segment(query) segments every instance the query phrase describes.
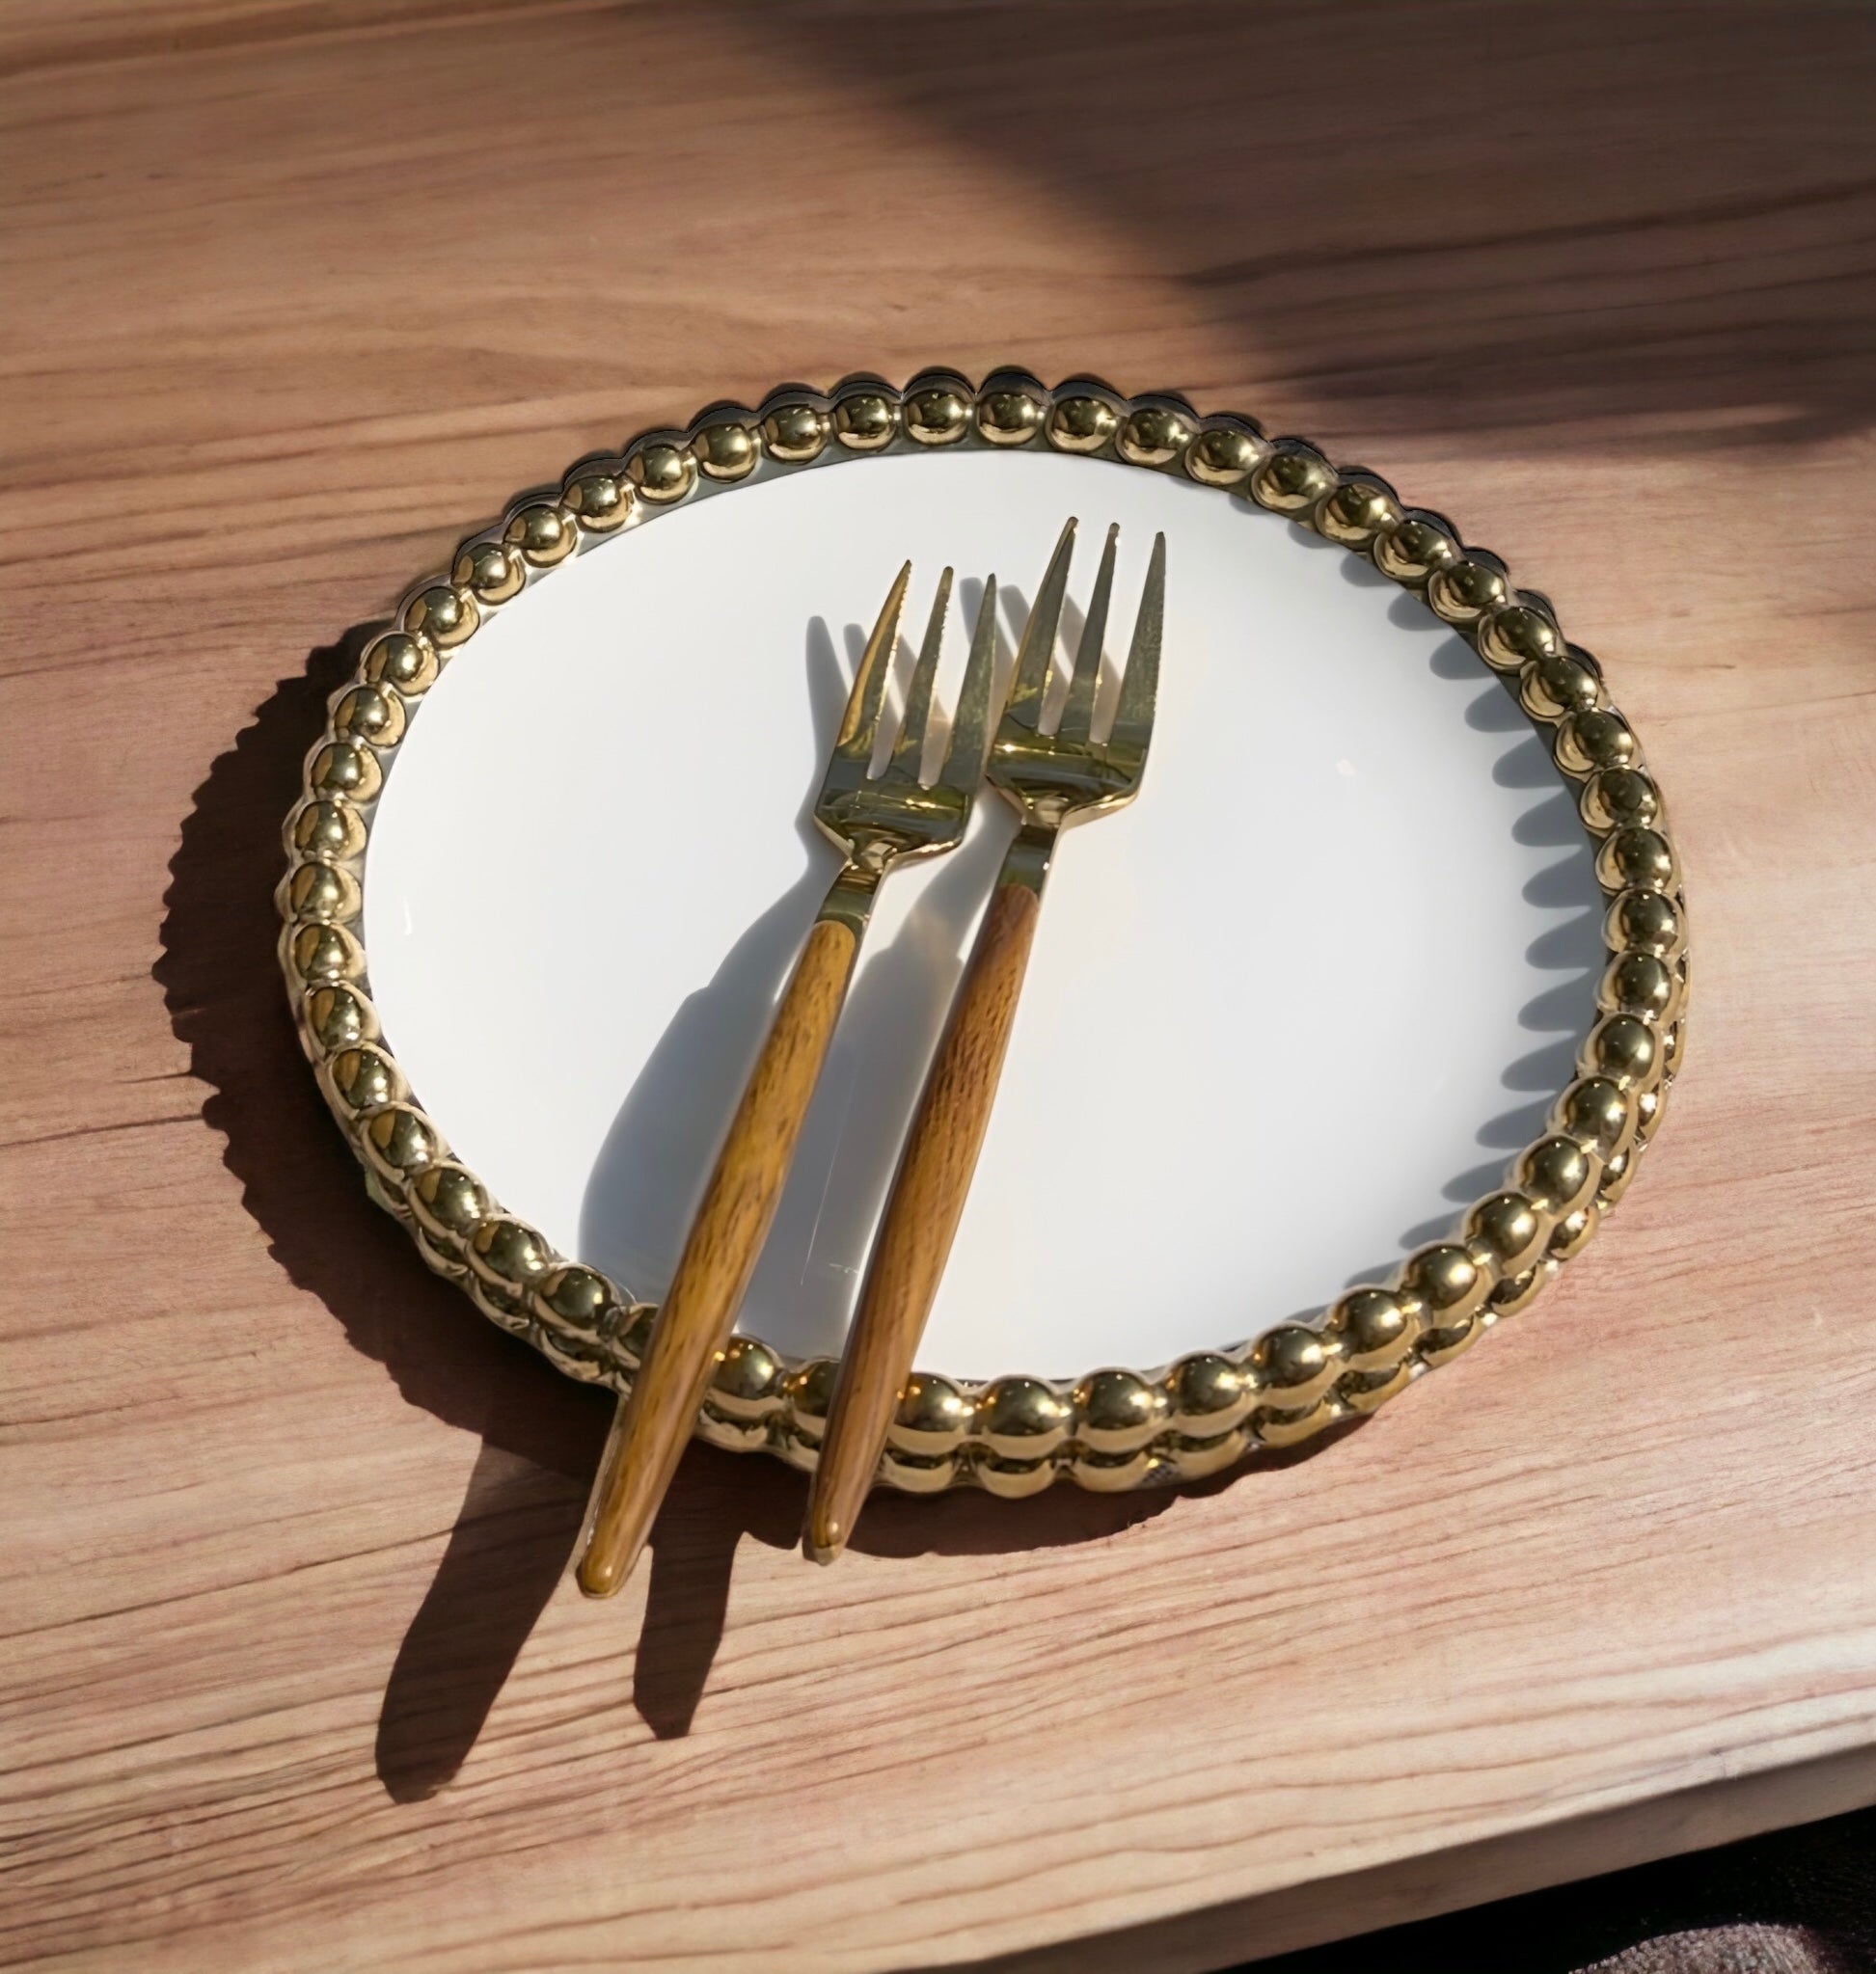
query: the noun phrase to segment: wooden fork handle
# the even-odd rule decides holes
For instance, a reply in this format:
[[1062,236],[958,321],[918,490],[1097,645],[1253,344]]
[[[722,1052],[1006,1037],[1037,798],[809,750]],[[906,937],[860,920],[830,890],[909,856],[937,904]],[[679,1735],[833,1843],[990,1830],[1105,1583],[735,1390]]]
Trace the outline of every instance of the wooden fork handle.
[[876,1243],[844,1359],[811,1491],[803,1548],[817,1561],[834,1561],[850,1535],[874,1475],[945,1266],[990,1120],[1033,937],[1041,895],[1031,884],[1007,880],[993,893],[914,1117]]
[[782,1191],[797,1142],[842,1005],[859,943],[853,925],[823,917],[811,930],[712,1172],[669,1290],[658,1313],[638,1377],[615,1418],[596,1480],[577,1579],[587,1595],[607,1597],[619,1589],[637,1560],[693,1428],[716,1363],[724,1347]]

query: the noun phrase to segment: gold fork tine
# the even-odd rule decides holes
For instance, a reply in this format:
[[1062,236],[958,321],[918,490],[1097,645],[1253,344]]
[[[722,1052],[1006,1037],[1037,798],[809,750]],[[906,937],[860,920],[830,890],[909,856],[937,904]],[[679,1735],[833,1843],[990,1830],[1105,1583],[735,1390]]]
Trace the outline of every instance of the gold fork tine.
[[1108,745],[1113,750],[1145,752],[1152,735],[1162,643],[1165,589],[1165,536],[1156,534]]
[[1119,527],[1114,523],[1108,530],[1063,712],[1056,731],[1064,741],[1084,741],[1090,740],[1114,573]]
[[947,565],[939,580],[924,641],[909,685],[901,728],[888,766],[888,774],[916,784],[919,780],[936,674],[938,669],[954,572]]
[[982,779],[990,731],[995,651],[996,581],[989,576],[977,618],[970,654],[960,690],[946,753],[937,785],[960,793],[971,792]]
[[1072,516],[1063,529],[1033,604],[1019,647],[1016,669],[1003,717],[1034,732],[1039,726],[1050,673],[1077,523]]
[[874,751],[902,607],[912,567],[909,559],[900,570],[866,645],[856,672],[829,765],[831,783],[835,763],[866,772]]

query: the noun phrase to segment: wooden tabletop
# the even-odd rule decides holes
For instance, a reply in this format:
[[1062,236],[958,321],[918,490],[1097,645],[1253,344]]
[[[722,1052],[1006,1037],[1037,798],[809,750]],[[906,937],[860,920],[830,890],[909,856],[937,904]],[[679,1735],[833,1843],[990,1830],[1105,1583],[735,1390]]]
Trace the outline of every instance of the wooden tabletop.
[[[5,1358],[0,1358],[0,1960],[159,1974],[228,1970],[939,1967],[1200,1969],[1876,1798],[1876,706],[1870,653],[1876,472],[1876,38],[1859,8],[1588,4],[1242,7],[1218,0],[480,6],[450,0],[15,0],[0,19],[5,534],[0,879]],[[374,1212],[294,1050],[271,951],[279,823],[338,663],[331,647],[528,484],[713,398],[938,361],[1183,390],[1369,463],[1504,553],[1608,665],[1674,801],[1699,946],[1689,1072],[1645,1173],[1593,1250],[1528,1318],[1320,1454],[1179,1497],[884,1502],[836,1572],[800,1562],[801,1480],[768,1461],[692,1451],[642,1583],[595,1607],[562,1575],[606,1407],[480,1321]]]

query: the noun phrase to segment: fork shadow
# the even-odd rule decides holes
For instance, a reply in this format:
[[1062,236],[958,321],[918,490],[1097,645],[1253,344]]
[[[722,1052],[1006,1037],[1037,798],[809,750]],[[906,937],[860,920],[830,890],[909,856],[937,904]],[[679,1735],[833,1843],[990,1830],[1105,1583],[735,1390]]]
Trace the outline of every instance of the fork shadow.
[[[364,624],[311,653],[303,670],[280,681],[196,787],[171,867],[153,975],[193,1075],[207,1088],[202,1113],[277,1264],[338,1321],[352,1347],[385,1368],[404,1401],[481,1442],[443,1555],[396,1652],[380,1709],[373,1759],[383,1788],[400,1803],[430,1798],[458,1772],[569,1560],[611,1413],[609,1395],[562,1377],[524,1344],[473,1314],[456,1288],[430,1273],[388,1216],[367,1210],[358,1170],[305,1068],[279,976],[271,892],[281,865],[277,829],[296,795],[306,743],[378,624]],[[697,1446],[689,1450],[652,1537],[645,1612],[634,1668],[634,1704],[657,1737],[687,1733],[721,1636],[734,1558],[746,1538],[778,1550],[794,1547],[804,1503],[802,1480],[774,1463]],[[1040,1548],[1107,1536],[1165,1509],[1172,1496],[1099,1497],[1063,1486],[1026,1503],[960,1495],[934,1501],[881,1501],[857,1535],[856,1553],[894,1557]],[[811,910],[821,877],[809,870],[744,948],[750,980],[737,1020],[757,1023]],[[810,654],[818,718],[845,689],[824,626]]]

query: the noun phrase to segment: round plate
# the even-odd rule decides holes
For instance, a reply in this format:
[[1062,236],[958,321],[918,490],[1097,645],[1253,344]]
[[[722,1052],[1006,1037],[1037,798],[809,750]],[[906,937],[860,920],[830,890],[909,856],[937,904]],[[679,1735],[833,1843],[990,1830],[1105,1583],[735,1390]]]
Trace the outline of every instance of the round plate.
[[[627,1383],[722,1130],[836,858],[807,817],[857,648],[900,560],[916,558],[909,623],[947,562],[963,590],[940,690],[956,677],[976,583],[996,573],[1013,641],[1064,516],[1121,527],[1117,651],[1156,529],[1169,542],[1166,650],[1153,756],[1136,804],[1067,838],[1049,890],[989,1140],[884,1471],[900,1484],[1031,1491],[1062,1472],[1102,1488],[1201,1473],[1377,1404],[1534,1295],[1627,1183],[1671,1078],[1686,987],[1683,915],[1658,796],[1591,659],[1564,643],[1548,605],[1365,473],[1334,474],[1313,449],[1167,401],[1000,376],[976,392],[947,377],[780,392],[758,414],[721,411],[585,468],[467,546],[449,581],[421,585],[341,696],[290,823],[284,955],[310,1054],[377,1188],[432,1262],[576,1375]],[[987,791],[964,847],[887,884],[774,1230],[700,1425],[709,1437],[811,1463],[837,1355],[902,1136],[1014,818]],[[1090,550],[1072,582],[1067,640],[1093,570]]]

